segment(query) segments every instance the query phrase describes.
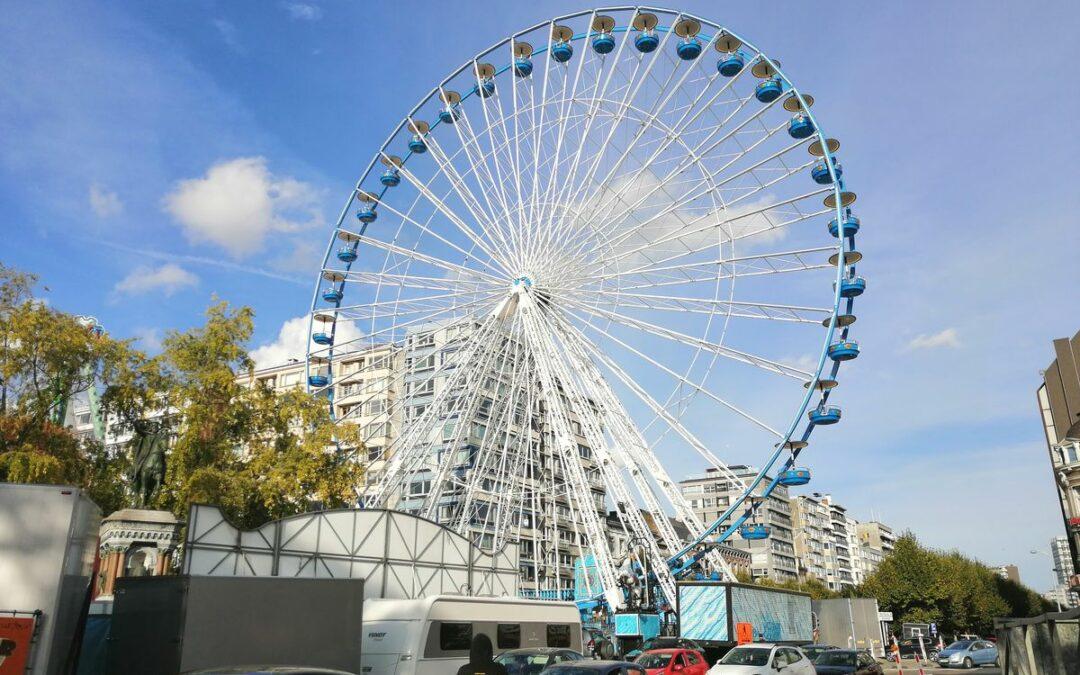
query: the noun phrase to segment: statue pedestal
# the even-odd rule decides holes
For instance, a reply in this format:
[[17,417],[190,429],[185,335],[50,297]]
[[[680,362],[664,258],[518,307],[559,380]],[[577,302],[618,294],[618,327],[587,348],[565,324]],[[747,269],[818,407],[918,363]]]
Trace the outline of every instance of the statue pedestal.
[[111,601],[116,578],[126,576],[158,576],[172,573],[171,568],[176,550],[181,541],[180,530],[184,524],[168,511],[134,509],[123,509],[108,516],[102,521],[99,538],[99,561],[95,597],[95,601]]

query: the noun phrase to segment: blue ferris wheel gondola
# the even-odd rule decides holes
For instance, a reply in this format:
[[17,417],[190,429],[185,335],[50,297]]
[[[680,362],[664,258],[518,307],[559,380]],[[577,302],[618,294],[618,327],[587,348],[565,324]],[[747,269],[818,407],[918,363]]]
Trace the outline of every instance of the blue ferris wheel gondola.
[[808,115],[803,114],[798,114],[790,119],[788,126],[788,132],[791,137],[797,139],[804,139],[810,137],[815,131],[814,126]]
[[743,539],[752,541],[759,540],[766,540],[769,536],[769,529],[766,525],[753,523],[754,524],[744,524],[740,526],[739,531],[740,535]]
[[308,376],[308,382],[311,387],[319,388],[327,386],[329,383],[329,376],[321,374],[313,374]]
[[696,37],[701,28],[700,22],[694,19],[688,18],[683,18],[674,25],[673,30],[676,35],[681,38],[676,47],[676,52],[679,58],[686,61],[695,60],[701,53],[703,48],[701,42]]
[[[854,236],[859,231],[861,224],[859,218],[852,215],[849,209],[843,220],[843,224],[842,228],[844,237]],[[835,217],[829,222],[828,229],[829,233],[834,237],[840,236],[840,228]]]
[[696,59],[702,53],[702,44],[695,38],[688,38],[679,42],[676,49],[679,58],[687,61]]
[[533,64],[530,58],[519,57],[514,60],[514,73],[519,77],[528,77],[533,71]]
[[552,59],[559,63],[566,63],[573,57],[573,48],[569,41],[573,39],[574,34],[573,30],[566,26],[555,25],[552,30],[552,34],[551,38],[553,42],[550,51]]
[[811,473],[809,469],[792,467],[781,472],[778,479],[778,484],[788,487],[792,487],[805,485],[809,483],[811,479]]
[[325,346],[332,345],[333,343],[333,338],[330,334],[323,332],[317,332],[312,335],[312,340],[317,344]]
[[828,349],[828,355],[835,361],[845,361],[852,360],[858,357],[859,353],[859,346],[857,341],[853,340],[841,340],[831,344]]
[[323,290],[322,297],[325,302],[335,303],[340,302],[343,298],[343,292],[339,289],[334,287],[330,287]]
[[866,286],[866,282],[863,277],[855,276],[848,276],[841,279],[840,292],[840,296],[844,298],[852,298],[860,296],[865,292]]
[[815,425],[829,425],[838,423],[841,420],[842,412],[839,406],[820,405],[809,411],[808,416],[811,423]]
[[380,183],[387,187],[394,187],[400,184],[400,180],[401,180],[399,171],[395,169],[387,169],[380,177]]
[[599,54],[604,55],[611,53],[614,49],[616,44],[611,32],[615,25],[615,21],[612,17],[603,15],[598,15],[593,20],[591,28],[596,34],[592,41],[592,47],[595,52]]
[[525,78],[532,74],[534,67],[533,63],[531,59],[534,50],[532,45],[528,42],[516,41],[513,44],[513,65],[512,69],[515,76],[521,78]]
[[615,47],[615,41],[612,35],[605,33],[595,36],[592,42],[592,47],[596,53],[603,55],[611,53]]
[[650,53],[656,50],[660,41],[655,29],[659,21],[655,14],[647,13],[639,13],[633,20],[632,25],[639,33],[634,40],[634,44],[637,50],[642,53]]
[[777,99],[783,93],[783,85],[780,77],[774,77],[761,81],[755,88],[755,96],[758,101],[762,103],[769,103]]
[[725,77],[733,77],[739,73],[745,66],[745,58],[740,52],[735,52],[719,60],[717,64],[717,69],[720,74]]
[[348,263],[354,262],[357,258],[357,250],[352,246],[346,246],[339,248],[336,254],[337,258],[343,262]]
[[[833,183],[833,179],[825,159],[822,159],[811,168],[811,176],[816,183],[824,185]],[[832,161],[835,174],[838,180],[842,175],[843,171],[842,167],[837,159],[833,156]]]
[[360,205],[356,214],[357,219],[365,225],[372,223],[377,219],[378,215],[376,209],[378,198],[375,194],[363,191],[358,191],[357,196]]

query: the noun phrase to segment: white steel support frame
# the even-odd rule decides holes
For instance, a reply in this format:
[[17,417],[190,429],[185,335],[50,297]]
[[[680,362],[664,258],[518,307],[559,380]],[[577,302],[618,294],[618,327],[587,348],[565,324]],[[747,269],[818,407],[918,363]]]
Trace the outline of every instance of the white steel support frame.
[[[365,423],[365,442],[374,441],[390,425],[393,437],[376,457],[383,470],[358,492],[366,505],[406,508],[491,548],[529,539],[537,575],[531,591],[562,593],[565,558],[590,554],[602,587],[588,590],[618,608],[617,569],[626,552],[611,550],[603,514],[610,509],[630,537],[642,544],[664,598],[673,601],[676,576],[696,559],[733,580],[731,569],[715,549],[696,554],[701,544],[727,540],[755,509],[740,510],[771,469],[793,466],[799,451],[785,451],[790,441],[807,439],[814,426],[798,431],[815,396],[823,405],[831,394],[818,380],[836,378],[837,364],[827,371],[827,349],[837,331],[848,340],[850,325],[838,325],[838,314],[851,314],[851,300],[840,298],[839,283],[855,269],[842,255],[853,250],[854,238],[830,238],[823,221],[845,218],[841,183],[825,138],[801,94],[772,59],[742,39],[746,65],[734,78],[717,73],[715,45],[728,28],[680,12],[624,6],[580,12],[538,24],[494,45],[455,70],[406,115],[368,165],[335,225],[312,301],[312,329],[330,334],[330,345],[311,345],[309,362],[331,375],[329,384],[311,389],[341,401],[340,423]],[[702,522],[659,459],[674,454],[698,458],[743,492],[716,522]],[[739,480],[722,459],[727,435],[731,443],[773,445],[753,481]],[[673,26],[684,19],[700,20],[702,55],[691,62],[676,57]],[[646,12],[658,15],[660,45],[649,55],[635,49],[633,17]],[[753,68],[770,68],[785,81],[785,93],[767,104],[755,100]],[[603,14],[615,18],[616,47],[605,56],[591,50],[592,21]],[[572,60],[560,64],[550,57],[553,29],[565,25],[574,32]],[[337,363],[364,354],[390,354],[388,377],[372,363],[339,374]],[[806,139],[788,136],[788,119],[801,106],[816,130]],[[357,224],[346,219],[360,197],[375,207],[377,221]],[[516,46],[531,44],[532,74],[521,78],[513,68]],[[808,172],[824,153],[832,184],[815,185]],[[795,412],[758,405],[773,396],[789,396]],[[380,162],[398,175],[399,185],[379,187]],[[495,74],[493,95],[481,96],[489,63]],[[346,296],[332,302],[320,299],[327,284]],[[668,516],[685,524],[691,541],[682,541]],[[333,255],[341,246],[355,253],[355,262]],[[423,141],[419,153],[405,147],[410,138]],[[414,137],[418,123],[431,128]],[[807,155],[811,142],[823,152]]]

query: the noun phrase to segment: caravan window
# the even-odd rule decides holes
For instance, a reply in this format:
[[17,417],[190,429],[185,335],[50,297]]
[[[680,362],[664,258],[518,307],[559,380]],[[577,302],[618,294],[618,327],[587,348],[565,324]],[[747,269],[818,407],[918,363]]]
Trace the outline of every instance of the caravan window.
[[521,647],[521,628],[520,624],[497,624],[497,647],[500,649],[516,649]]
[[440,649],[445,651],[460,650],[470,650],[473,634],[473,625],[470,623],[440,623]]
[[570,625],[566,624],[548,624],[546,627],[547,647],[570,648],[571,644],[570,637]]

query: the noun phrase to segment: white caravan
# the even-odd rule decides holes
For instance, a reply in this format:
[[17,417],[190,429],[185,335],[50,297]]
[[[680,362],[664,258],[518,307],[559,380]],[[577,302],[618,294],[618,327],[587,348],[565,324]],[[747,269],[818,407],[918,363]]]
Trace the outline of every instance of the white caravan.
[[490,638],[496,655],[510,649],[537,647],[558,647],[582,651],[580,613],[574,603],[531,600],[505,597],[495,598],[439,595],[416,599],[370,599],[364,602],[361,671],[364,675],[443,675],[455,673],[460,666],[467,663],[473,635],[484,633]]

